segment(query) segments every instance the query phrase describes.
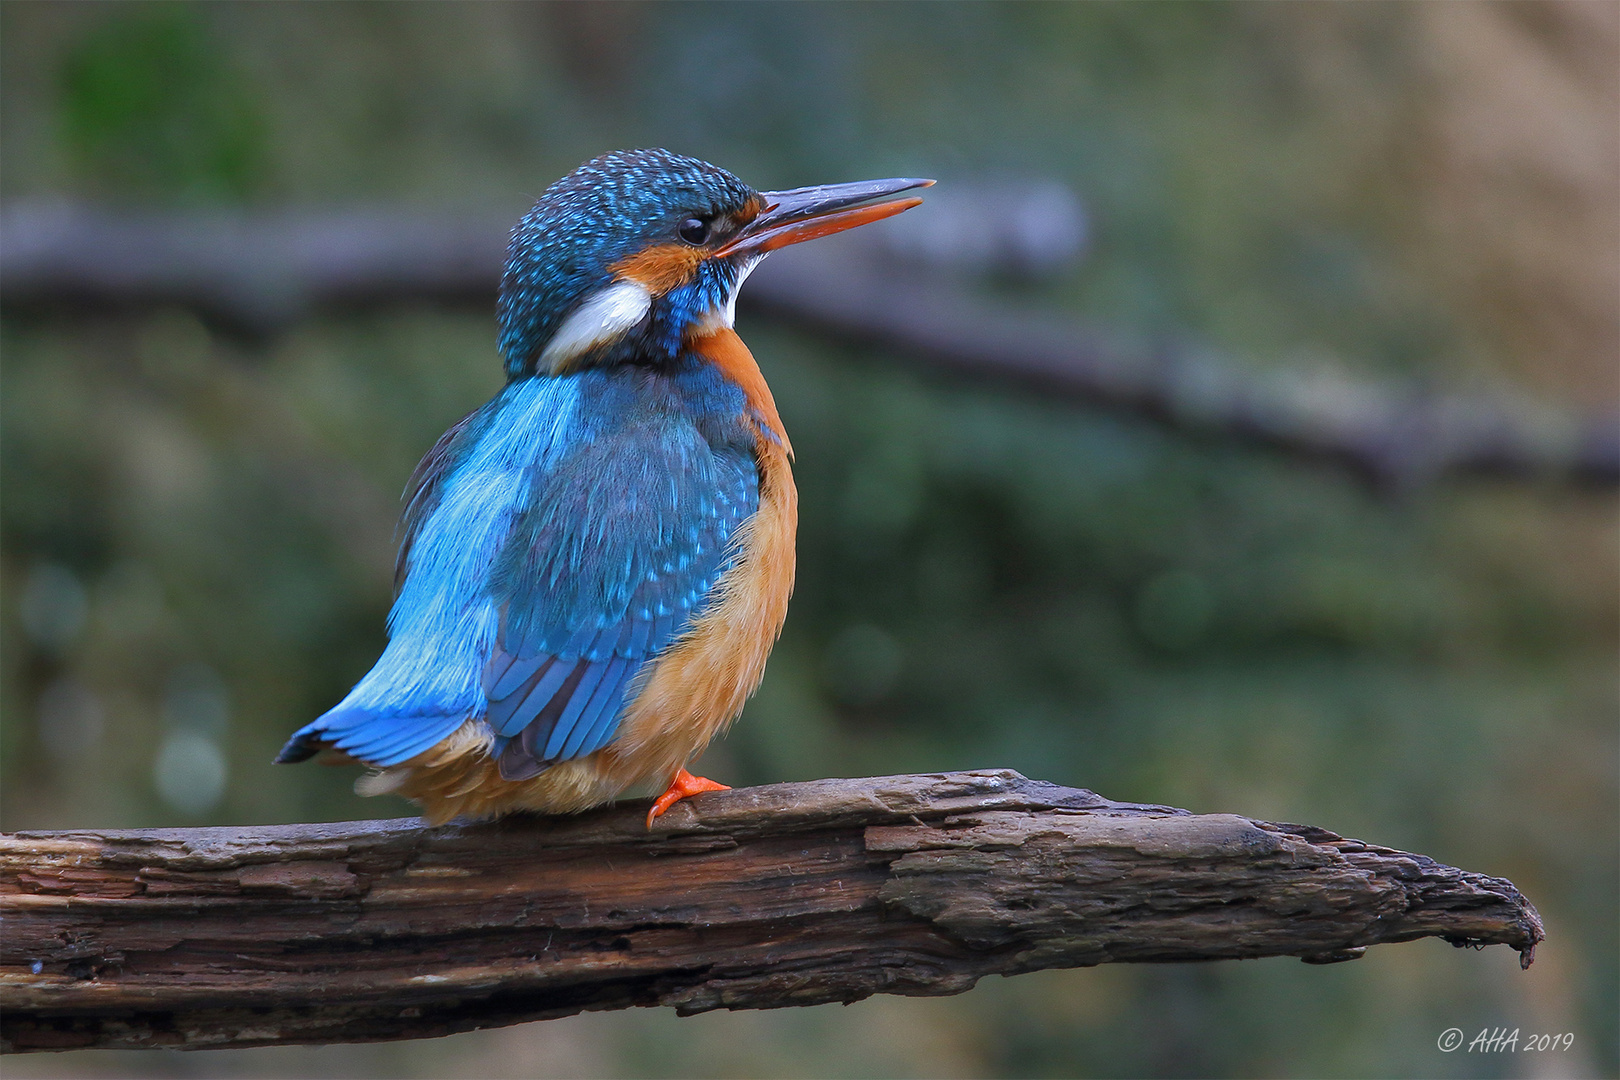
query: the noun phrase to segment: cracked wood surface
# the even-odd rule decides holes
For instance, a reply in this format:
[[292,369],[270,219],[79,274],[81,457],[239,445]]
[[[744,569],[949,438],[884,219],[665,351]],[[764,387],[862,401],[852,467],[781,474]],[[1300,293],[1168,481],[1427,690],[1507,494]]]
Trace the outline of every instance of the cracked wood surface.
[[1509,944],[1527,965],[1543,933],[1536,911],[1511,883],[1308,827],[1117,802],[1000,770],[773,785],[704,795],[677,805],[648,833],[634,804],[563,818],[515,817],[492,823],[424,828],[417,819],[243,828],[9,833],[0,837],[0,1026],[7,1052],[104,1047],[202,1048],[418,1038],[602,1009],[668,1004],[683,1013],[852,1001],[877,993],[940,995],[967,991],[981,976],[1106,963],[1295,956],[1316,964],[1352,959],[1373,944],[1436,936],[1460,945]]

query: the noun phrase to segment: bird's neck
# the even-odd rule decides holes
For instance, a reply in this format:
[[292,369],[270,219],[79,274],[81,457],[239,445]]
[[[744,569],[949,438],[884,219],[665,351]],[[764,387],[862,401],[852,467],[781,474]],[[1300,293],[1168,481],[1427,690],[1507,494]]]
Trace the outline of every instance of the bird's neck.
[[751,417],[761,436],[773,442],[791,457],[792,449],[770,390],[757,363],[746,345],[730,327],[721,327],[687,339],[687,350],[712,364],[723,376],[742,390],[748,405]]

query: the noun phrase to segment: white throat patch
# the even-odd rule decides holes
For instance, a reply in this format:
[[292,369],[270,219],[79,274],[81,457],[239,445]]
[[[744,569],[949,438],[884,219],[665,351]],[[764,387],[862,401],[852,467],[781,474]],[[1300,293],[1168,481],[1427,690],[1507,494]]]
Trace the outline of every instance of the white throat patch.
[[753,270],[765,256],[757,255],[742,265],[738,272],[736,280],[722,305],[708,312],[695,328],[700,335],[716,332],[721,329],[730,329],[734,327],[737,298],[743,284]]
[[758,255],[743,265],[727,298],[724,307],[724,323],[727,328],[733,327],[735,320],[735,311],[737,298],[743,284],[756,266],[764,259],[765,255]]
[[621,336],[642,321],[651,307],[651,295],[645,287],[632,280],[620,280],[591,294],[566,317],[546,345],[539,358],[539,368],[558,374],[578,357]]

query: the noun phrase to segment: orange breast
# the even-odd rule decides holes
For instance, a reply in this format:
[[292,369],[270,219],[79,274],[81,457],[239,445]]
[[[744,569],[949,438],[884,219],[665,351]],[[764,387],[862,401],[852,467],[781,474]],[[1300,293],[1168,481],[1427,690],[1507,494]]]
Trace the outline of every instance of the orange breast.
[[[761,427],[761,443],[775,441],[790,459],[792,449],[770,390],[751,352],[732,328],[723,328],[718,331],[689,343],[693,350],[709,359],[718,369],[743,390],[755,422]],[[763,460],[761,466],[762,472],[766,469]],[[791,476],[787,481],[791,488]]]

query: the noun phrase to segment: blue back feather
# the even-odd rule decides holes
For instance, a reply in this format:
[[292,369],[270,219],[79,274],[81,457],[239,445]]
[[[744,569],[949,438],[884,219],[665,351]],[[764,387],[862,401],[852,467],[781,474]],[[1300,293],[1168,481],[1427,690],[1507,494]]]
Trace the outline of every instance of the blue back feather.
[[501,626],[483,680],[503,776],[512,780],[535,774],[548,764],[592,753],[611,741],[628,691],[643,668],[700,613],[731,559],[730,540],[758,507],[758,479],[749,438],[739,427],[718,431],[712,444],[697,422],[741,413],[742,394],[696,369],[672,380],[641,367],[589,382],[588,416],[579,444],[556,466],[523,514],[490,574],[490,592],[502,612]]
[[608,745],[639,673],[702,612],[731,561],[736,530],[758,509],[758,478],[742,392],[707,364],[687,357],[673,369],[623,365],[556,378],[520,379],[445,436],[425,460],[408,508],[402,558],[404,580],[389,619],[391,641],[377,664],[337,707],[293,735],[281,759],[298,761],[324,742],[378,767],[397,764],[435,745],[470,717],[483,717],[492,731],[503,777],[518,780],[555,762],[583,756]]

